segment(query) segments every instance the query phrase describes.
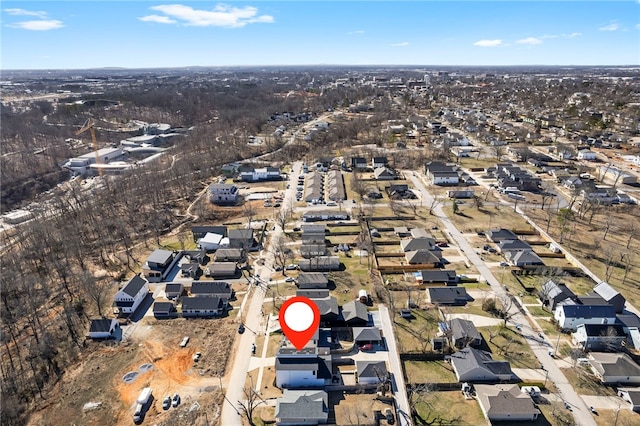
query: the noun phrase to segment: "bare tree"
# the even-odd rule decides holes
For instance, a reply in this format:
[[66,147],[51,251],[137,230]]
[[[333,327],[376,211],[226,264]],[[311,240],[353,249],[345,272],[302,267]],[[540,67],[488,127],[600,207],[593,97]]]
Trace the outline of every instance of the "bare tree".
[[81,272],[79,279],[79,283],[85,295],[94,303],[100,317],[103,317],[103,309],[106,305],[108,296],[109,284],[103,279],[98,279],[86,270]]
[[292,208],[289,206],[285,207],[283,207],[279,212],[276,217],[276,222],[279,227],[284,230],[286,225],[290,219],[292,215]]
[[507,294],[504,294],[499,297],[499,303],[497,307],[499,315],[504,321],[504,326],[506,326],[508,322],[511,318],[517,314],[517,310],[515,308],[514,298]]
[[274,258],[274,264],[278,267],[282,268],[283,274],[286,275],[286,269],[285,267],[288,263],[292,256],[292,250],[288,247],[286,239],[281,235],[280,235],[271,242],[270,247],[270,251]]
[[252,221],[256,214],[256,212],[253,206],[250,202],[246,202],[243,206],[243,214],[247,220],[248,224],[247,223],[247,228],[251,229]]
[[245,385],[243,389],[243,394],[245,398],[243,401],[238,401],[238,407],[248,422],[252,426],[256,426],[253,419],[253,414],[256,408],[261,404],[266,404],[265,400],[261,398],[257,391],[255,391],[253,384],[253,380],[251,380],[251,385]]

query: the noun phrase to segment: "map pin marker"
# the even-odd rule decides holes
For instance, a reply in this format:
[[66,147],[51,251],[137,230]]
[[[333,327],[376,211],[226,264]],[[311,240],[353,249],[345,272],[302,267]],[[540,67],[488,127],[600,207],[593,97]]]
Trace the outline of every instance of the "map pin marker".
[[285,301],[279,312],[279,323],[285,335],[296,348],[299,352],[308,343],[318,329],[320,321],[320,313],[316,304],[309,298],[300,296],[296,296]]

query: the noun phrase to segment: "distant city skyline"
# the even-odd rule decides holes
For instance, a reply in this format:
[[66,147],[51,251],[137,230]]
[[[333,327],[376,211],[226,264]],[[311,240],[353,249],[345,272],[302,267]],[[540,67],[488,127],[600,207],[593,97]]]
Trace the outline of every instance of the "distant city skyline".
[[127,68],[154,68],[208,66],[407,65],[424,66],[613,65],[640,65],[640,1],[446,1],[242,1],[162,1],[4,1],[1,5],[1,44],[0,69],[80,69],[114,67]]

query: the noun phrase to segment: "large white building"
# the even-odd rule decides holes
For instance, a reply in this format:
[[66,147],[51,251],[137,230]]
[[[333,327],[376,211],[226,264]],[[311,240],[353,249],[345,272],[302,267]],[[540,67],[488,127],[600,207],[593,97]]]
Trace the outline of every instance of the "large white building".
[[91,165],[96,164],[96,159],[98,159],[98,163],[103,165],[114,161],[123,159],[126,153],[120,148],[102,148],[95,152],[91,152],[78,157],[69,159],[63,166],[73,172],[74,175],[87,175],[91,169]]

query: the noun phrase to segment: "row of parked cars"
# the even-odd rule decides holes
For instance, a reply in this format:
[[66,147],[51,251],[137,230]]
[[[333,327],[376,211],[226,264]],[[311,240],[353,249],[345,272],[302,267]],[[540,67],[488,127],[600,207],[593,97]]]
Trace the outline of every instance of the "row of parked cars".
[[168,396],[167,396],[163,399],[162,408],[167,411],[170,407],[178,407],[181,401],[180,395],[176,393],[172,396],[174,397]]

